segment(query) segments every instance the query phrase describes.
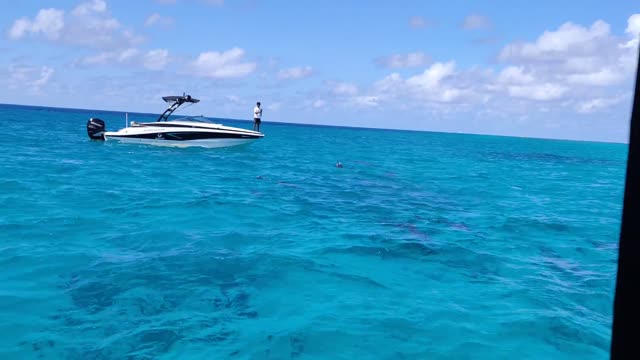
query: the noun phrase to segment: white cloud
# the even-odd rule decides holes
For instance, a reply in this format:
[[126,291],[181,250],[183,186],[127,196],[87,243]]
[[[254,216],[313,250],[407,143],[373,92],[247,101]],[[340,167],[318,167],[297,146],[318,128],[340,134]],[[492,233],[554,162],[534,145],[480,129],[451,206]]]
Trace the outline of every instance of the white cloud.
[[[631,78],[634,70],[633,51],[625,47],[625,40],[611,34],[611,26],[602,20],[597,20],[587,27],[569,22],[562,24],[555,30],[545,31],[532,42],[516,42],[505,46],[498,57],[501,62],[515,64],[504,69],[499,76],[498,83],[509,96],[536,101],[564,100],[575,103],[592,104],[584,100],[600,88],[604,88],[620,84]],[[628,19],[627,35],[636,31],[636,21],[640,23],[640,16],[633,15]],[[581,105],[580,110],[598,105]]]
[[169,61],[169,53],[167,49],[158,49],[152,50],[147,52],[144,57],[143,63],[144,67],[150,70],[160,70],[164,68]]
[[46,66],[43,66],[41,69],[40,78],[39,78],[32,82],[32,86],[36,87],[40,87],[48,83],[48,82],[54,73],[54,69]]
[[471,14],[464,18],[462,25],[462,28],[470,30],[479,29],[485,29],[491,27],[492,25],[491,21],[487,17],[476,14]]
[[391,56],[377,58],[375,61],[379,66],[390,68],[405,68],[420,67],[424,66],[430,62],[430,58],[426,54],[419,52],[412,53],[391,55]]
[[351,100],[356,106],[363,107],[375,107],[379,106],[380,98],[376,96],[356,96],[351,99]]
[[87,66],[89,65],[104,64],[114,59],[118,58],[117,53],[115,52],[104,52],[88,56],[83,58],[76,62],[76,65]]
[[619,83],[624,80],[624,74],[618,71],[608,68],[601,69],[601,70],[589,73],[570,74],[567,78],[569,83],[584,85],[597,86],[606,86],[613,85]]
[[60,33],[64,26],[64,11],[51,8],[49,9],[41,9],[33,20],[29,20],[28,18],[22,18],[15,21],[9,32],[9,38],[15,40],[20,39],[27,35],[37,36],[41,35],[50,40],[56,40],[60,37]]
[[39,67],[14,65],[13,64],[9,66],[9,89],[22,89],[33,92],[37,92],[50,81],[55,72],[53,68],[46,66]]
[[140,53],[139,49],[131,48],[127,48],[129,49],[114,51],[97,53],[97,54],[87,56],[77,61],[75,65],[85,66],[96,65],[102,65],[112,63],[129,63],[133,61]]
[[533,75],[524,71],[523,67],[509,66],[501,71],[497,79],[498,83],[505,84],[526,84],[533,83],[534,79]]
[[566,94],[569,89],[566,87],[561,85],[550,83],[541,83],[543,84],[520,85],[508,86],[508,94],[513,97],[531,100],[544,101],[556,100],[560,99]]
[[631,36],[637,38],[640,34],[640,14],[633,14],[628,18],[628,22],[627,27],[625,32]]
[[614,105],[620,103],[627,98],[623,96],[612,96],[614,97],[602,98],[596,98],[581,102],[577,106],[577,111],[581,113],[590,113],[609,108]]
[[454,111],[471,111],[475,113],[510,114],[511,118],[536,113],[556,113],[571,111],[586,113],[608,108],[621,103],[620,97],[611,97],[610,92],[623,92],[620,86],[632,82],[636,65],[637,49],[625,48],[630,36],[640,29],[640,16],[629,17],[626,33],[621,36],[612,35],[609,24],[599,20],[588,26],[566,23],[551,31],[547,30],[531,41],[506,44],[500,54],[498,68],[478,66],[467,69],[457,69],[454,61],[434,63],[421,72],[405,77],[396,72],[391,73],[355,94],[340,94],[333,92],[337,99],[356,107],[385,105],[385,109],[390,108],[403,109],[409,107],[445,114]]
[[139,50],[134,48],[129,48],[117,53],[117,60],[121,62],[127,61],[133,58],[139,54]]
[[329,85],[333,94],[341,96],[352,96],[357,94],[359,90],[358,91],[358,87],[354,84],[345,82],[329,82]]
[[393,73],[376,82],[373,86],[373,91],[377,93],[389,94],[390,93],[397,93],[404,84],[404,81],[401,76],[397,73]]
[[420,107],[440,106],[444,104],[456,103],[462,104],[480,96],[473,93],[480,83],[479,78],[483,73],[471,71],[461,72],[456,71],[454,61],[445,63],[435,63],[421,73],[409,77],[405,79],[399,73],[393,73],[376,82],[366,91],[361,94],[350,93],[346,99],[347,103],[359,107],[374,107],[386,104],[403,108],[412,103]]
[[165,17],[157,13],[153,13],[146,19],[145,24],[146,27],[150,27],[156,25],[166,26],[170,26],[174,24],[174,19],[170,17]]
[[421,74],[412,77],[407,80],[407,84],[413,86],[427,90],[435,89],[440,83],[444,79],[454,73],[455,65],[452,61],[447,63],[436,63],[427,69]]
[[281,79],[299,79],[311,76],[313,73],[313,69],[309,65],[304,67],[295,67],[279,71],[277,76]]
[[191,62],[190,65],[195,75],[208,78],[232,78],[245,76],[255,71],[257,65],[253,62],[244,62],[245,50],[236,47],[224,52],[209,51],[200,54],[195,61]]
[[105,13],[107,9],[106,2],[102,0],[92,0],[87,2],[79,4],[71,13],[76,16],[87,16],[93,13]]
[[20,19],[16,20],[10,29],[7,36],[11,39],[19,39],[23,37],[26,33],[32,32],[32,23],[29,19],[25,18]]
[[150,50],[143,54],[139,49],[133,48],[128,48],[128,49],[104,52],[88,56],[76,61],[75,65],[87,66],[113,64],[138,65],[150,70],[162,70],[170,61],[169,51],[166,49],[158,49]]
[[502,49],[499,58],[502,61],[533,61],[556,60],[564,58],[567,54],[578,55],[592,54],[599,50],[599,44],[602,42],[608,42],[610,34],[610,26],[599,19],[588,28],[568,22],[562,25],[555,31],[545,31],[534,43],[517,43],[511,44]]
[[56,43],[66,45],[101,49],[105,50],[131,47],[143,41],[142,37],[125,28],[119,21],[110,15],[105,0],[93,0],[81,3],[67,14],[63,10],[51,8],[40,10],[32,20],[26,17],[16,20],[11,27],[8,34],[10,39],[17,40],[27,37],[40,38]]
[[625,33],[631,38],[628,42],[622,45],[622,47],[632,49],[637,49],[639,44],[640,30],[640,14],[635,14],[630,16],[627,22],[627,27]]

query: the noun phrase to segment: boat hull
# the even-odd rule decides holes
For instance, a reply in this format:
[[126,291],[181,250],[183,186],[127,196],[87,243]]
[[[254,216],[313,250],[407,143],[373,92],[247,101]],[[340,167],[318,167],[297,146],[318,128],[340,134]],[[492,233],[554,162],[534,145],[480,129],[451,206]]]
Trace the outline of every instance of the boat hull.
[[262,133],[236,128],[227,127],[216,125],[206,125],[187,123],[175,123],[155,124],[137,124],[132,127],[128,127],[116,132],[105,132],[104,135],[105,140],[113,140],[125,143],[143,144],[174,147],[188,147],[195,146],[199,147],[216,148],[236,146],[250,143],[263,137]]
[[105,140],[112,141],[117,141],[122,143],[139,144],[173,147],[194,147],[219,148],[237,146],[247,144],[255,141],[259,138],[217,138],[207,139],[181,140],[154,139],[130,137],[122,137],[105,135]]

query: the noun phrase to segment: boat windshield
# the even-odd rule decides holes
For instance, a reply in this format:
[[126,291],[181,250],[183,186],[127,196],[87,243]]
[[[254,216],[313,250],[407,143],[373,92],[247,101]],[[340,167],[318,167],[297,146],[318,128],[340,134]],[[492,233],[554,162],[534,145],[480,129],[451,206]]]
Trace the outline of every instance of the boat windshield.
[[173,119],[170,120],[172,121],[189,121],[207,123],[214,124],[214,122],[210,119],[207,118],[203,116],[188,116],[179,118]]

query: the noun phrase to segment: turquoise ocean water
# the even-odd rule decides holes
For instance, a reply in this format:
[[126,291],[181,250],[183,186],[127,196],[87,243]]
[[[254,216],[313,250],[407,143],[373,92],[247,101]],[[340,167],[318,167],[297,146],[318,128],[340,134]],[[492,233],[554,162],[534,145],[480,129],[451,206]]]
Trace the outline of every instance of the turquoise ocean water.
[[[248,146],[227,149],[171,148],[88,141],[84,124],[90,116],[101,117],[112,131],[124,126],[124,114],[10,106],[0,106],[0,317],[0,359],[290,359],[512,359],[606,359],[608,354],[627,145],[433,133],[285,125],[263,122],[264,139]],[[229,125],[251,128],[251,123],[227,121]],[[130,116],[130,120],[155,120],[152,116]]]

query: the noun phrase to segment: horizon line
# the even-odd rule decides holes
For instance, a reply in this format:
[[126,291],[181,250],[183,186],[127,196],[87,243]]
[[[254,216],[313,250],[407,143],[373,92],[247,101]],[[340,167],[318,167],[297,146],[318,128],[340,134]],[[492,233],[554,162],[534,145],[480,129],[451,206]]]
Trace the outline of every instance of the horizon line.
[[[540,137],[494,134],[480,133],[462,132],[409,129],[388,128],[376,127],[369,127],[342,125],[317,124],[313,123],[301,123],[277,121],[269,121],[270,124],[283,125],[322,127],[341,128],[367,130],[394,131],[419,132],[428,133],[462,135],[485,136],[506,137],[513,138],[543,140],[562,141],[585,142],[611,144],[618,144],[629,145],[628,140],[625,142],[597,140],[573,139],[562,138]],[[93,109],[88,109],[68,107],[50,106],[38,105],[18,104],[0,103],[0,106],[16,106],[21,107],[44,108],[66,110],[87,111],[94,111],[110,113],[149,115],[159,115],[155,113],[140,112],[132,111],[134,112],[115,110]],[[201,115],[206,118],[230,120],[240,122],[252,122],[252,120],[227,118],[212,117]]]

